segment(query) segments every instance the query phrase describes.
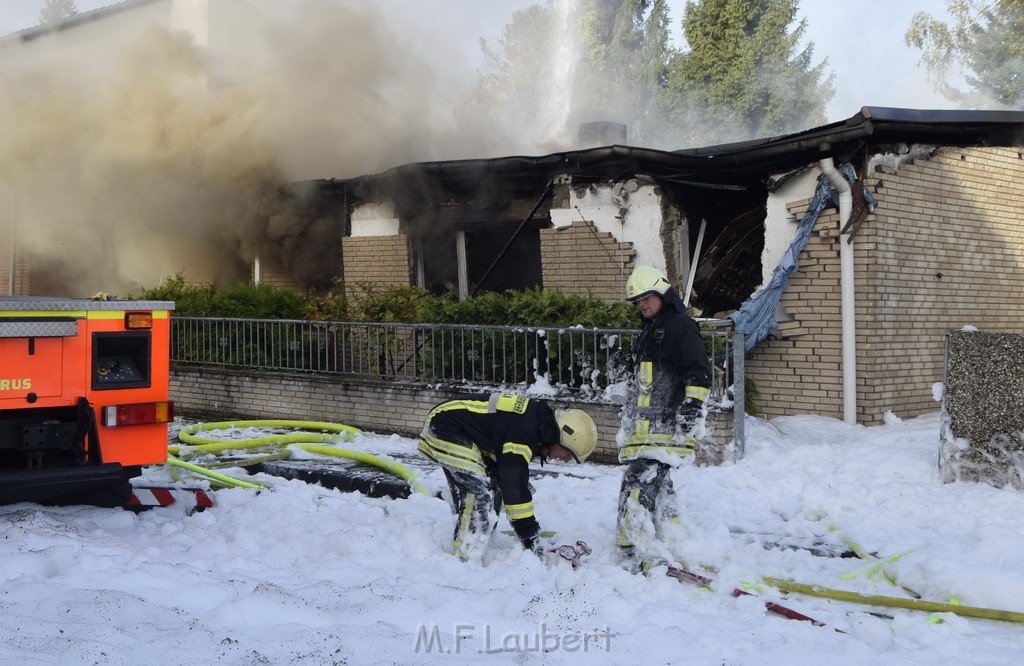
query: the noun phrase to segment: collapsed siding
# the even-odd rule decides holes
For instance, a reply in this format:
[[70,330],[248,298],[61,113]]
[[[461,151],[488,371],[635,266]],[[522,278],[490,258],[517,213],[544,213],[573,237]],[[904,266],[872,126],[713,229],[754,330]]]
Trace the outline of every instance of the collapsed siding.
[[591,222],[576,221],[567,227],[540,230],[544,288],[558,289],[565,293],[590,295],[611,302],[622,300],[626,281],[633,268],[635,252],[631,244],[617,241],[610,232],[598,232]]

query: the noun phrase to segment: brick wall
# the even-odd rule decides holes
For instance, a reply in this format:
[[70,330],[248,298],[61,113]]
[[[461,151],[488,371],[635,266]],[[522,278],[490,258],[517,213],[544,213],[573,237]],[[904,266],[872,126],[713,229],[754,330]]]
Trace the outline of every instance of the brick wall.
[[608,301],[621,301],[624,295],[625,284],[633,267],[635,253],[631,243],[620,243],[608,232],[598,232],[591,222],[574,221],[569,227],[542,229],[540,233],[543,270],[543,283],[545,288],[558,289],[565,293],[589,295]]
[[[225,420],[274,419],[322,421],[345,424],[375,433],[394,433],[408,437],[418,436],[430,407],[445,400],[465,393],[449,389],[357,381],[343,381],[337,376],[291,374],[177,366],[171,371],[170,394],[179,416],[216,421]],[[585,409],[597,423],[600,440],[592,459],[596,462],[617,462],[615,437],[619,424],[620,407],[606,403],[572,403],[550,400],[554,407],[570,406]],[[707,444],[698,451],[697,461],[703,464],[717,464],[731,455],[728,443],[732,436],[731,412],[709,416]]]
[[360,283],[371,283],[383,286],[410,286],[413,282],[411,276],[411,260],[406,236],[402,234],[385,236],[346,237],[342,239],[343,273],[344,281],[348,288]]
[[[879,204],[861,225],[854,240],[857,329],[857,418],[862,424],[879,424],[888,409],[903,418],[937,410],[931,387],[943,378],[945,332],[970,324],[991,331],[1024,332],[1024,160],[1017,148],[942,148],[929,158],[875,171],[864,180]],[[747,358],[746,370],[759,389],[759,415],[769,418],[807,412],[842,418],[839,249],[836,230],[839,213],[833,208],[822,213],[780,303],[795,319],[779,326],[784,339],[763,341]],[[790,208],[800,218],[808,204],[796,201]]]
[[[832,209],[822,213],[798,261],[798,269],[793,272],[779,304],[794,318],[787,322],[780,321],[780,331],[787,338],[765,340],[749,353],[746,362],[746,376],[754,380],[758,390],[758,415],[767,418],[792,414],[811,413],[838,418],[842,418],[841,336],[838,247],[827,231],[836,228],[839,215]],[[790,209],[798,219],[803,217],[809,204],[808,199],[791,204]]]
[[[597,231],[591,222],[576,221],[569,227],[540,230],[543,284],[545,288],[559,289],[566,293],[589,294],[608,301],[622,300],[625,283],[633,267],[634,250],[631,243],[621,243],[615,240],[611,233]],[[407,286],[413,283],[411,276],[411,260],[405,234],[391,236],[349,237],[343,238],[344,276],[345,284],[372,283],[384,286]]]
[[[260,265],[259,283],[281,289],[288,289],[298,293],[302,293],[291,271],[280,267],[269,265],[266,261]],[[252,278],[255,282],[255,266],[253,268]]]
[[943,380],[946,331],[970,324],[987,331],[1024,332],[1024,161],[1018,148],[943,148],[930,159],[904,165],[898,172],[878,170],[866,183],[880,202],[873,222],[869,224],[862,242],[869,259],[863,266],[865,304],[862,344],[868,354],[857,354],[864,368],[862,413],[876,421],[888,407],[901,416],[934,411],[940,406],[932,398],[932,385]]

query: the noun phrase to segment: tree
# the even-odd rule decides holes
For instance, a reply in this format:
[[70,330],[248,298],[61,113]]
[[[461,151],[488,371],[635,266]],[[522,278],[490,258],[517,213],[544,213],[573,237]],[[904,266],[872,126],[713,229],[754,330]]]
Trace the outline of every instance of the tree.
[[800,44],[806,29],[806,20],[801,20],[791,32],[798,6],[797,0],[699,0],[686,2],[683,31],[689,49],[672,58],[668,70],[668,85],[662,100],[666,110],[663,115],[675,115],[679,124],[685,121],[686,139],[697,145],[767,136],[796,131],[821,122],[826,105],[834,93],[833,74],[826,75],[827,60],[813,65],[813,41],[800,50]]
[[[1020,71],[1024,63],[1024,0],[997,0],[993,3],[976,0],[947,0],[947,10],[952,19],[948,24],[922,12],[916,13],[905,36],[905,43],[922,51],[921,63],[924,64],[933,87],[949,100],[973,106],[1007,108],[1020,108],[1024,102],[1024,74]],[[964,91],[949,81],[957,68],[969,90]]]
[[554,139],[563,146],[571,141],[580,123],[595,120],[611,120],[625,123],[632,129],[631,141],[643,136],[657,91],[665,83],[665,69],[671,49],[668,42],[668,13],[666,0],[547,0],[546,4],[532,6],[514,13],[500,40],[498,50],[482,43],[485,60],[476,102],[489,113],[500,115],[517,127],[517,135],[532,134],[535,144]]
[[663,0],[592,0],[586,5],[588,22],[585,34],[585,56],[581,82],[588,94],[585,107],[591,116],[580,120],[598,120],[602,110],[606,113],[610,110],[627,123],[632,131],[631,143],[649,143],[658,140],[656,129],[659,125],[655,102],[666,82],[667,65],[674,50],[669,44],[669,21],[667,3]]
[[79,13],[75,5],[74,0],[46,0],[45,4],[41,10],[39,16],[39,24],[42,25],[59,21],[75,16]]

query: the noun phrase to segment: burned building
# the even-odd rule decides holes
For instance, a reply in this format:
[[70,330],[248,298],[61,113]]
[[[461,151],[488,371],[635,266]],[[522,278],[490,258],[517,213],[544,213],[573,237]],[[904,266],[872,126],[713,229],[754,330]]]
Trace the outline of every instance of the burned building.
[[1008,332],[1024,331],[1024,221],[1024,112],[934,111],[866,107],[848,119],[795,134],[671,152],[613,144],[540,156],[416,163],[352,179],[315,181],[319,196],[342,208],[350,226],[342,242],[344,282],[419,286],[464,297],[482,291],[544,287],[620,300],[625,279],[636,264],[662,267],[704,318],[732,317],[748,337],[747,375],[756,382],[760,415],[816,413],[859,423],[880,423],[887,411],[908,417],[937,409],[931,384],[941,381],[945,331],[966,325]]
[[[254,279],[296,289],[331,283],[413,285],[463,298],[480,291],[545,287],[617,300],[634,265],[663,267],[704,318],[731,317],[748,338],[747,375],[756,382],[760,415],[821,414],[860,423],[880,423],[887,411],[906,417],[937,409],[932,386],[942,380],[944,334],[967,325],[995,332],[1022,332],[1024,112],[865,108],[848,119],[783,136],[682,150],[630,147],[620,125],[594,122],[581,130],[579,148],[550,154],[421,162],[418,155],[496,154],[469,141],[469,127],[438,133],[423,101],[380,94],[414,87],[388,73],[423,69],[387,67],[369,83],[341,57],[323,58],[310,45],[310,32],[337,45],[337,29],[371,31],[373,23],[360,14],[312,15],[274,51],[265,37],[278,34],[280,22],[232,1],[128,0],[51,25],[24,30],[0,40],[6,65],[23,64],[32,77],[8,76],[7,175],[0,184],[0,291],[37,294],[71,285],[82,295],[147,284],[182,270],[195,282]],[[376,32],[376,59],[396,58],[394,42]]]

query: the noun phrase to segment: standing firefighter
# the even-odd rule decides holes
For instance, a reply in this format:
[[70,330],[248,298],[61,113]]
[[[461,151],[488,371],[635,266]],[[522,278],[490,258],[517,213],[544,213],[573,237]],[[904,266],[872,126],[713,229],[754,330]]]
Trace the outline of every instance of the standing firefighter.
[[644,570],[660,558],[655,541],[672,541],[682,537],[680,510],[670,474],[693,450],[698,432],[703,423],[710,384],[710,366],[698,326],[685,312],[685,305],[662,271],[642,265],[635,269],[627,281],[626,299],[636,304],[643,318],[643,326],[634,346],[628,395],[618,436],[620,462],[627,463],[619,494],[616,537],[627,567],[635,571]]
[[453,553],[464,560],[481,561],[504,500],[506,514],[523,546],[540,556],[544,551],[539,539],[540,528],[535,516],[529,479],[529,462],[539,454],[542,465],[548,457],[583,462],[594,450],[597,439],[596,425],[587,413],[577,409],[554,410],[543,401],[509,393],[471,395],[442,403],[430,411],[420,438],[419,450],[442,466],[450,488],[456,520]]

